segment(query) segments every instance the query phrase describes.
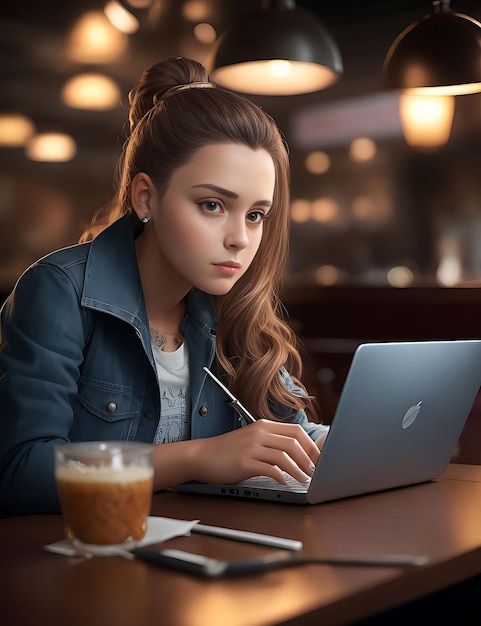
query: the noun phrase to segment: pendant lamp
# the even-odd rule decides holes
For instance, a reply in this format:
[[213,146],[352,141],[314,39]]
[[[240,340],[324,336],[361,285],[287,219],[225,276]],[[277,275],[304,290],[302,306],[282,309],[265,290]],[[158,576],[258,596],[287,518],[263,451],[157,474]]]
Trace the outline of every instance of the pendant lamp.
[[312,92],[324,89],[337,81],[343,73],[343,65],[341,55],[334,39],[315,15],[306,9],[296,6],[294,0],[263,1],[260,9],[249,13],[220,38],[215,54],[212,74],[214,79],[218,84],[236,91],[261,95],[291,95]]
[[451,11],[449,0],[433,1],[433,12],[408,26],[396,39],[389,50],[384,63],[383,72],[383,84],[386,89],[398,90],[415,95],[457,95],[481,92],[481,24],[469,16]]
[[449,140],[452,128],[455,106],[455,96],[435,96],[413,95],[404,93],[400,95],[399,108],[400,119],[404,137],[408,145],[419,148],[433,149],[445,145]]

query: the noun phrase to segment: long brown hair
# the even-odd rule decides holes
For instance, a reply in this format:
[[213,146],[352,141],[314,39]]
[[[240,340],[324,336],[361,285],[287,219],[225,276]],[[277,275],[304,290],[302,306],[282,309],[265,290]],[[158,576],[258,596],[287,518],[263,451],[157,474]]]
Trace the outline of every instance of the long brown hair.
[[234,143],[247,146],[255,150],[265,149],[272,157],[275,168],[275,186],[270,217],[265,223],[260,247],[249,269],[227,294],[214,298],[218,319],[216,354],[218,363],[227,376],[227,384],[256,417],[273,419],[272,402],[296,410],[312,408],[309,396],[300,397],[287,391],[280,378],[279,371],[284,365],[297,382],[301,376],[302,360],[297,347],[297,338],[285,321],[278,291],[284,272],[288,247],[289,165],[287,146],[274,120],[253,102],[232,92],[218,88],[199,88],[175,91],[172,96],[165,93],[173,87],[198,82],[213,82],[201,63],[185,58],[173,57],[157,63],[145,71],[130,94],[130,135],[119,163],[119,182],[117,194],[110,204],[94,216],[91,226],[84,233],[81,240],[88,240],[116,219],[128,212],[133,213],[130,202],[130,183],[137,173],[144,172],[153,180],[161,196],[166,190],[173,172],[188,161],[200,148],[215,143]]

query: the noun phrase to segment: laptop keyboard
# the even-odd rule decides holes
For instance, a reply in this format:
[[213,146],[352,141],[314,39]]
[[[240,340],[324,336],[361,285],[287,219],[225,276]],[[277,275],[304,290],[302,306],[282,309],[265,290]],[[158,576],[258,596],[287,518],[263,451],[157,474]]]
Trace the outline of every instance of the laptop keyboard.
[[296,480],[288,474],[284,472],[284,477],[287,483],[286,485],[282,485],[270,477],[262,476],[253,477],[241,482],[240,485],[261,489],[269,489],[294,492],[299,493],[306,493],[309,487],[310,479],[302,483]]

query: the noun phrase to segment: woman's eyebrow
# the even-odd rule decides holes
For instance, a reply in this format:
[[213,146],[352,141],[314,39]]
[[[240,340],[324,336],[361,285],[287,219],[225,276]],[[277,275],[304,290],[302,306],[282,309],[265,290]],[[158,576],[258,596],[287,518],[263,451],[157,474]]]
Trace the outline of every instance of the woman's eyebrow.
[[202,184],[194,185],[193,188],[203,187],[211,190],[226,196],[233,199],[238,199],[239,195],[232,191],[223,188],[213,184],[205,183],[206,184]]
[[[213,184],[206,183],[202,184],[194,185],[193,188],[198,188],[200,187],[209,189],[215,192],[228,197],[232,199],[238,199],[239,195],[236,193]],[[256,205],[260,205],[270,207],[273,203],[269,200],[261,200],[257,202],[256,201]]]

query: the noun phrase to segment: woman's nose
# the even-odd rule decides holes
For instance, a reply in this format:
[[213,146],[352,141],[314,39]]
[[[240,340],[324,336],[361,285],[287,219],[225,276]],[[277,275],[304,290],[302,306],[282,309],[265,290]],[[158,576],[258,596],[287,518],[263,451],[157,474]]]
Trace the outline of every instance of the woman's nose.
[[225,236],[224,244],[226,248],[244,249],[249,243],[247,225],[244,217],[241,219],[233,219],[229,220],[226,231]]

